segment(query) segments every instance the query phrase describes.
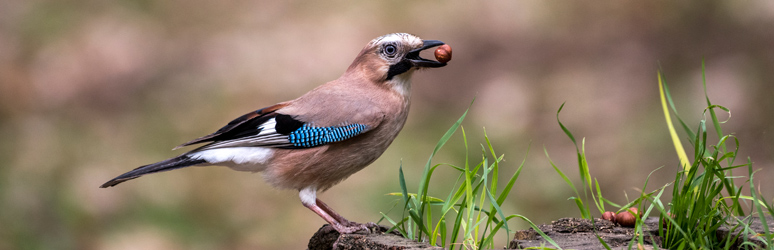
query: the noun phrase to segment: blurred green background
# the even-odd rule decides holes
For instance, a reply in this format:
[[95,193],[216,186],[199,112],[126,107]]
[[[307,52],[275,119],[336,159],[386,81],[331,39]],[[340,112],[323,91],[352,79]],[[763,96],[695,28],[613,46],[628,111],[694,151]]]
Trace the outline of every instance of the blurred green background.
[[[731,108],[733,116],[723,129],[741,139],[740,164],[749,155],[759,171],[756,184],[771,199],[774,158],[774,83],[774,1],[609,1],[593,3],[570,1],[261,1],[151,0],[129,1],[71,0],[6,0],[0,3],[0,249],[304,249],[308,239],[324,221],[302,206],[295,191],[271,189],[259,175],[232,171],[225,168],[192,168],[144,177],[107,190],[96,188],[105,181],[135,167],[175,156],[170,148],[213,131],[243,113],[296,97],[320,84],[338,77],[367,42],[385,33],[406,32],[451,44],[455,57],[446,68],[422,71],[414,75],[412,112],[405,128],[387,152],[376,162],[319,197],[350,219],[361,222],[378,220],[398,199],[383,194],[398,191],[398,167],[402,164],[412,190],[435,143],[475,98],[464,126],[471,142],[471,157],[476,159],[485,128],[499,154],[505,154],[503,174],[510,176],[532,145],[523,173],[504,209],[543,224],[564,216],[578,216],[570,190],[554,172],[542,152],[544,146],[558,165],[578,183],[575,150],[554,120],[557,108],[566,101],[561,120],[579,138],[584,137],[592,175],[599,180],[607,198],[620,203],[636,196],[648,173],[664,165],[651,179],[649,191],[672,180],[678,164],[660,109],[655,72],[662,67],[682,116],[695,128],[705,106],[701,83],[701,61],[706,59],[709,94],[714,103]],[[464,151],[459,133],[436,161],[461,164]],[[434,195],[444,197],[455,173],[444,169],[433,178]],[[526,228],[525,224],[514,222],[511,227]]]

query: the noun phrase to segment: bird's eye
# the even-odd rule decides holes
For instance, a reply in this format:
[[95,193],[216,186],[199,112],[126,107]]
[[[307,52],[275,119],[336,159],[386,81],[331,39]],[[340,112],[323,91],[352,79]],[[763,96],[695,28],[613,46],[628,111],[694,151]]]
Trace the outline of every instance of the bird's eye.
[[392,56],[396,54],[397,50],[396,46],[391,44],[384,46],[384,53],[389,56]]

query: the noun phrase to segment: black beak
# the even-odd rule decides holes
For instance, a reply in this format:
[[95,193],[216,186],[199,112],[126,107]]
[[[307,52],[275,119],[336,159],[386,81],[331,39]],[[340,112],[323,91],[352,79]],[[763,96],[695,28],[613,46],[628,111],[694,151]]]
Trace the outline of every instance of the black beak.
[[417,49],[410,51],[404,58],[409,61],[415,67],[429,67],[433,68],[446,66],[447,64],[436,61],[423,58],[419,56],[420,51],[442,45],[446,43],[436,40],[423,40],[423,46]]

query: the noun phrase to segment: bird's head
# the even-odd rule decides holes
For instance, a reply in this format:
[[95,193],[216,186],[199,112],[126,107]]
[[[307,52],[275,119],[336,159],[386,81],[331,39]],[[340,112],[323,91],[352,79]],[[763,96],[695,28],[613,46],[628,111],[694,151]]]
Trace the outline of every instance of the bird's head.
[[405,33],[392,33],[374,39],[365,46],[346,72],[357,74],[365,77],[375,82],[385,82],[402,85],[407,85],[410,77],[414,70],[424,68],[434,68],[446,66],[447,64],[432,60],[423,58],[419,55],[421,51],[427,49],[442,45],[445,43],[435,40],[423,40],[416,36]]

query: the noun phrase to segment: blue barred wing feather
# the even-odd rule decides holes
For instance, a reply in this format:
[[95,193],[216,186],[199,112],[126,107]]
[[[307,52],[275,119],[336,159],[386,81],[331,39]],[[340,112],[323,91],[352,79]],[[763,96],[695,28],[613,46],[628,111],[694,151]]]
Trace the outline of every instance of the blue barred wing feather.
[[367,129],[367,126],[362,124],[351,124],[342,126],[328,127],[316,127],[306,124],[289,134],[288,139],[295,147],[313,147],[339,141],[345,140],[360,134]]

